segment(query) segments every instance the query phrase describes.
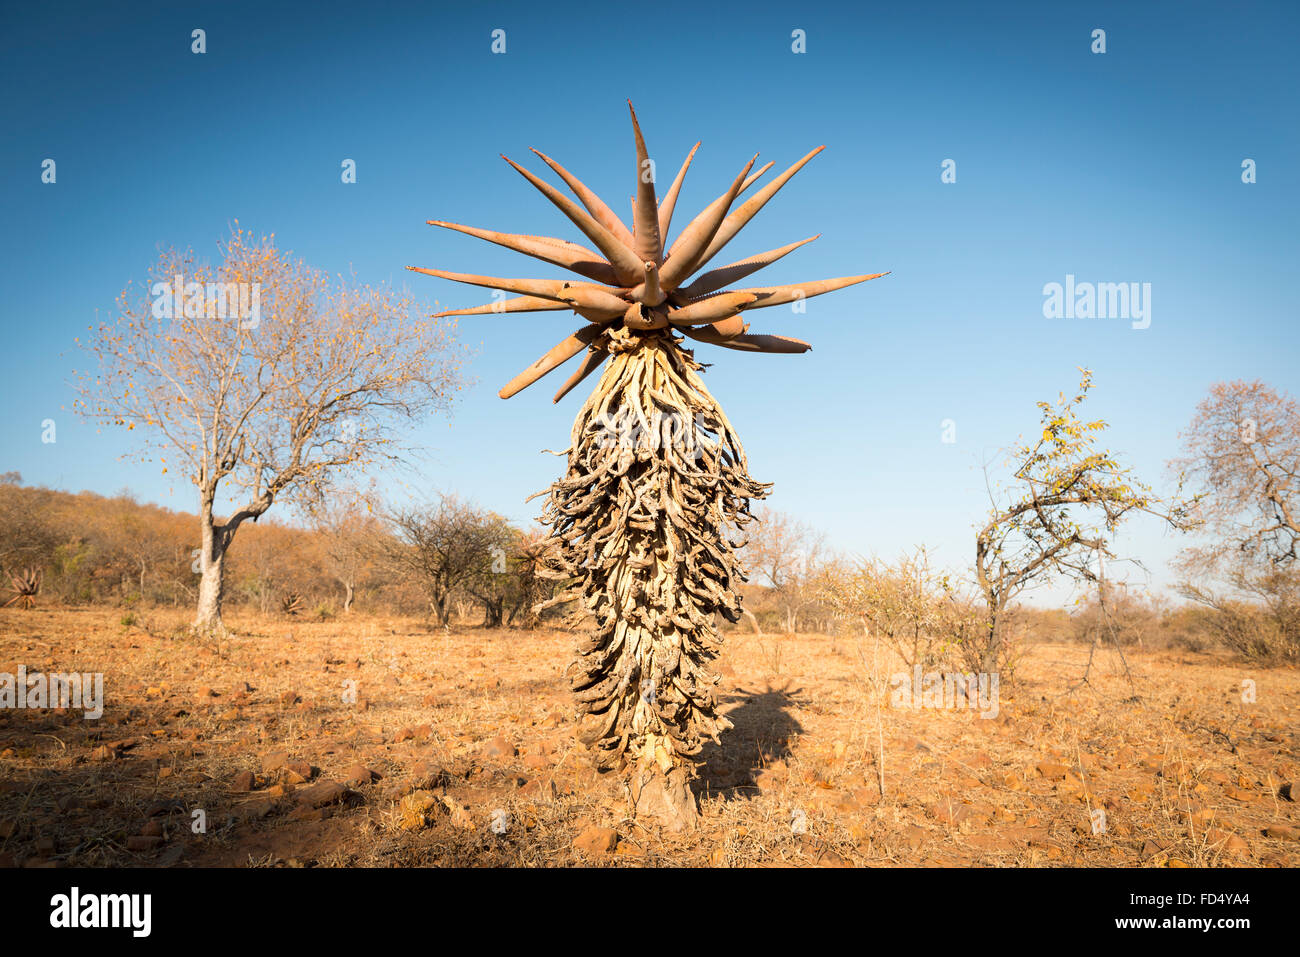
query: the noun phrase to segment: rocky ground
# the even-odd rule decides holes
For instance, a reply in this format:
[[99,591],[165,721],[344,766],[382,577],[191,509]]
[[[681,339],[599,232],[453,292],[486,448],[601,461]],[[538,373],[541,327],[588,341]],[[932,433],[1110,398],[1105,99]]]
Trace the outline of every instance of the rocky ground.
[[890,708],[885,682],[903,666],[861,640],[731,633],[720,663],[722,701],[736,727],[707,752],[700,786],[702,826],[680,836],[631,820],[617,779],[592,770],[579,744],[563,675],[574,639],[562,633],[435,628],[417,620],[365,618],[319,622],[232,615],[235,638],[218,644],[186,638],[181,613],[94,609],[0,610],[0,673],[103,671],[106,709],[98,722],[71,711],[0,709],[0,866],[685,865],[710,866],[1296,866],[1300,861],[1300,817],[1291,788],[1299,769],[1300,673],[1251,667],[1223,656],[1133,649],[1129,680],[1115,655],[1101,653],[1081,686],[1089,650],[1075,645],[1030,645],[1014,685],[1002,684],[995,719],[967,710]]

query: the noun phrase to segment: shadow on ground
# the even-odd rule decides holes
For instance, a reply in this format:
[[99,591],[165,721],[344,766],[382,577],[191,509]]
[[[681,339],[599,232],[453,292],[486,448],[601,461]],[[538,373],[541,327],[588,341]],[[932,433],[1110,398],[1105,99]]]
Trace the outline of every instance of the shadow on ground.
[[792,689],[789,682],[780,687],[768,686],[762,691],[739,688],[720,702],[724,709],[733,704],[739,705],[724,712],[734,727],[722,735],[722,745],[707,743],[700,756],[702,767],[695,786],[699,795],[719,794],[726,800],[754,797],[758,792],[753,780],[760,771],[776,762],[783,762],[790,756],[792,740],[804,730],[790,713],[797,705],[798,688]]

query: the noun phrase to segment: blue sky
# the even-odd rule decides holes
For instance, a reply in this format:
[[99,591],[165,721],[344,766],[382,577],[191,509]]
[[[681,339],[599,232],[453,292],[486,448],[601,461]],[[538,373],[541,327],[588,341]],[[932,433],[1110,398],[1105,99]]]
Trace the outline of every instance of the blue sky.
[[[1111,444],[1158,490],[1195,404],[1214,380],[1255,377],[1300,393],[1296,294],[1297,10],[1295,3],[812,4],[254,4],[8,5],[2,15],[4,260],[1,470],[18,469],[27,482],[110,493],[127,486],[145,499],[192,511],[192,490],[126,458],[129,437],[79,421],[71,410],[70,370],[85,362],[72,343],[130,281],[143,279],[161,244],[212,255],[234,219],[325,269],[398,284],[451,308],[489,301],[484,291],[404,272],[406,264],[499,275],[558,276],[544,264],[423,223],[432,217],[505,231],[583,237],[497,155],[503,152],[541,174],[530,145],[556,157],[622,212],[633,189],[629,96],[661,170],[675,170],[694,141],[703,140],[678,206],[678,226],[721,192],[754,151],[783,168],[818,144],[828,145],[729,246],[725,262],[820,232],[822,238],[760,274],[770,284],[891,270],[888,277],[809,301],[804,316],[779,307],[753,313],[753,330],[801,336],[815,347],[805,356],[754,356],[703,347],[708,383],[740,431],[755,478],[777,483],[769,504],[824,529],[838,549],[889,555],[923,541],[955,569],[972,554],[972,527],[987,508],[981,465],[1036,424],[1035,402],[1073,387],[1081,364],[1096,371],[1090,412],[1111,422]],[[558,313],[462,319],[476,381],[449,419],[425,422],[412,437],[430,450],[410,488],[456,490],[522,522],[538,513],[524,498],[549,484],[561,462],[539,450],[564,447],[580,394],[553,407],[551,379],[504,403],[495,390],[575,326]],[[1043,287],[1070,274],[1080,281],[1151,283],[1151,327],[1137,331],[1122,319],[1044,319]],[[1170,581],[1165,564],[1181,543],[1142,522],[1119,540],[1121,552],[1145,560],[1158,587]],[[357,161],[357,183],[339,182],[344,158]],[[191,54],[192,29],[206,30],[207,53]],[[41,443],[41,420],[57,421],[57,443]],[[57,183],[40,182],[43,159],[56,159]],[[1258,182],[1241,183],[1244,158],[1256,160]],[[506,54],[490,52],[495,28],[506,30]],[[956,443],[941,443],[942,420],[956,421]],[[792,53],[792,30],[806,31],[807,53]],[[1106,53],[1090,52],[1095,28],[1106,30]],[[943,160],[956,161],[956,183],[940,182]]]

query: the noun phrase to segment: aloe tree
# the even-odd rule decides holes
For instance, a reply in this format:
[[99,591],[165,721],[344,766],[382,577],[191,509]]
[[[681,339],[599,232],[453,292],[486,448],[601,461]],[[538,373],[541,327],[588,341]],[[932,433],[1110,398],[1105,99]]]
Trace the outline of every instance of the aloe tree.
[[585,726],[580,736],[602,768],[623,770],[634,813],[655,817],[677,829],[691,825],[699,811],[690,785],[703,744],[731,726],[719,712],[709,665],[719,649],[715,612],[734,622],[741,616],[738,586],[746,577],[738,556],[751,500],[765,497],[770,486],[751,479],[743,450],[728,419],[700,378],[701,365],[687,346],[696,343],[756,353],[804,353],[811,347],[801,339],[750,333],[745,318],[751,310],[796,302],[883,275],[860,275],[793,285],[724,289],[813,240],[816,236],[700,272],[823,146],[809,153],[743,203],[737,201],[770,167],[747,163],[727,189],[666,243],[683,179],[699,144],[692,149],[663,198],[657,197],[653,165],[633,110],[637,186],[631,224],[626,226],[601,199],[554,159],[533,150],[566,184],[582,206],[528,170],[503,157],[573,222],[597,250],[558,238],[504,233],[438,221],[429,223],[490,241],[572,271],[585,280],[500,278],[411,267],[418,272],[515,294],[483,306],[439,313],[439,317],[570,310],[586,321],[501,389],[507,399],[572,358],[582,359],[554,396],[556,403],[597,369],[604,372],[573,423],[566,474],[549,488],[543,519],[549,528],[548,566],[571,586],[553,601],[574,603],[575,617],[589,623],[570,675]]

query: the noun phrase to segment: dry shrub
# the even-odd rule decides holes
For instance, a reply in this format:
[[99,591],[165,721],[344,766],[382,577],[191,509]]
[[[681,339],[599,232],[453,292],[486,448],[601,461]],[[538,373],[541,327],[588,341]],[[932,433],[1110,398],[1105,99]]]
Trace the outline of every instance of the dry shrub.
[[836,609],[891,645],[909,667],[919,664],[926,669],[968,660],[967,650],[975,645],[984,624],[976,603],[945,574],[931,567],[928,552],[923,546],[891,563],[875,558],[859,561],[855,567],[833,566],[824,575],[822,592]]
[[1107,584],[1104,605],[1095,592],[1070,615],[1070,635],[1073,640],[1088,644],[1097,641],[1128,647],[1158,647],[1168,644],[1164,634],[1162,610],[1156,602],[1148,597],[1135,595],[1121,585]]
[[1218,572],[1210,581],[1223,581],[1224,587],[1216,589],[1213,585],[1183,581],[1179,590],[1200,608],[1196,620],[1218,645],[1249,660],[1269,664],[1300,664],[1300,569],[1287,565],[1280,567],[1253,561],[1247,556],[1226,567],[1220,558],[1218,564],[1183,564],[1184,571],[1195,568]]

